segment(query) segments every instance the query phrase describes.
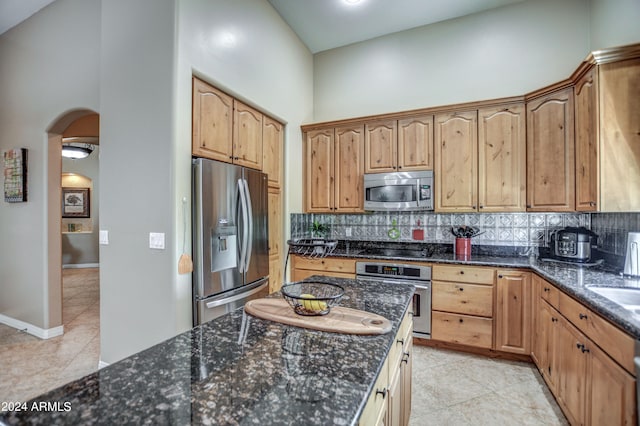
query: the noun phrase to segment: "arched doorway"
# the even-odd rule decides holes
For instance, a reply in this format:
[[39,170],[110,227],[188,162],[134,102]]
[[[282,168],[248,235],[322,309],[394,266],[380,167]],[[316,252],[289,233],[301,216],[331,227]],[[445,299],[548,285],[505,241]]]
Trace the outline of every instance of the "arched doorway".
[[[47,217],[48,263],[47,267],[48,279],[48,308],[47,313],[51,326],[63,326],[62,258],[62,187],[61,183],[62,169],[62,153],[63,139],[68,137],[91,136],[96,137],[99,130],[98,115],[95,111],[87,109],[77,109],[65,113],[58,117],[47,130],[48,136],[47,161],[48,168]],[[96,222],[96,232],[98,227]]]

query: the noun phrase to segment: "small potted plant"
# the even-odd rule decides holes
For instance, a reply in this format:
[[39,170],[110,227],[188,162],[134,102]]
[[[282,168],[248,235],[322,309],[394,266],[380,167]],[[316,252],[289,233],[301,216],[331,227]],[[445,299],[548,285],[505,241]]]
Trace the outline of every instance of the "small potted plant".
[[316,220],[314,220],[311,226],[311,232],[312,238],[319,238],[324,239],[326,236],[329,230],[328,226],[319,222]]

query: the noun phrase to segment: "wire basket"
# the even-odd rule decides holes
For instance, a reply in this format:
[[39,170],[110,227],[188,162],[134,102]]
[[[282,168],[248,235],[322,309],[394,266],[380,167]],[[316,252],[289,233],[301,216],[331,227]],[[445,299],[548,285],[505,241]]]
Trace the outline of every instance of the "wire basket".
[[292,240],[288,240],[287,243],[289,246],[289,253],[314,258],[322,258],[332,253],[335,249],[338,243],[338,240],[314,239],[296,239]]
[[335,284],[316,282],[296,282],[282,286],[281,290],[283,297],[293,309],[296,314],[306,316],[316,316],[325,315],[329,313],[332,306],[338,303],[344,294],[344,288]]

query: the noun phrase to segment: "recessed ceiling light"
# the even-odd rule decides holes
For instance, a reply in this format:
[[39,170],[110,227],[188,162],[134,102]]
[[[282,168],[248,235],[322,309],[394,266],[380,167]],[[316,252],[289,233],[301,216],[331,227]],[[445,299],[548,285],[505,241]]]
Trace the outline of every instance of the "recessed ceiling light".
[[363,0],[343,0],[348,4],[356,4],[361,2]]

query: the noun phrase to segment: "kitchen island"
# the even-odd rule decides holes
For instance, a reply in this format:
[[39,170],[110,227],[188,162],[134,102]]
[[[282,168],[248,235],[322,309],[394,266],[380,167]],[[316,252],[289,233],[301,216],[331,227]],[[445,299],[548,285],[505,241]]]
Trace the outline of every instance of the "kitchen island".
[[412,299],[413,287],[333,278],[320,278],[315,281],[339,284],[345,288],[345,295],[339,305],[379,314],[390,320],[393,328],[388,334],[373,336],[358,336],[315,331],[284,325],[247,316],[248,328],[245,336],[239,336],[244,312],[238,310],[202,325],[80,379],[19,405],[15,411],[0,414],[0,424],[224,424],[329,424],[356,425],[390,349],[395,335]]

